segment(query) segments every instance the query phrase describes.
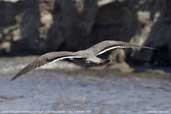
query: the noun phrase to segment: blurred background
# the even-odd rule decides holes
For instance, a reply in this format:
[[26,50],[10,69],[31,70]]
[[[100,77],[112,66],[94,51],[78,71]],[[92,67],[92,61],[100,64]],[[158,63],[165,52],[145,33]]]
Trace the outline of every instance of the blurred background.
[[[19,114],[23,113],[36,114],[40,114],[51,113],[56,114],[60,113],[85,114],[91,113],[96,114],[171,114],[171,55],[171,4],[171,0],[0,0],[0,88],[0,114]],[[120,50],[116,50],[109,56],[114,64],[106,67],[100,66],[96,69],[89,69],[81,68],[67,61],[62,61],[56,62],[26,74],[14,81],[9,81],[15,74],[36,57],[44,53],[54,51],[76,51],[87,48],[103,40],[119,40],[132,43],[139,45],[144,45],[160,49],[158,50],[132,49]]]
[[127,42],[135,43],[139,45],[145,45],[153,47],[160,49],[160,51],[156,51],[134,50],[127,52],[128,59],[133,63],[140,63],[142,64],[147,63],[151,65],[160,66],[167,66],[171,65],[171,39],[169,34],[171,30],[170,26],[171,22],[171,1],[167,0],[0,0],[0,56],[16,56],[38,54],[42,54],[46,52],[53,51],[63,51],[61,50],[76,51],[81,49],[85,49],[96,43],[105,40],[119,40]]

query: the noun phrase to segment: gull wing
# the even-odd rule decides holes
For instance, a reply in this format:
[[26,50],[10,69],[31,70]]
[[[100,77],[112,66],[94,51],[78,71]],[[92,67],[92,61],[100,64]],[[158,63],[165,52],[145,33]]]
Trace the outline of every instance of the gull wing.
[[75,53],[64,51],[60,51],[62,52],[53,52],[47,53],[35,59],[34,61],[27,65],[12,78],[11,81],[14,80],[24,74],[43,65],[53,61],[56,60],[56,61],[63,60],[69,58],[84,58]]
[[89,50],[92,50],[96,56],[100,55],[108,51],[116,49],[131,48],[141,48],[152,49],[156,49],[154,48],[145,46],[141,46],[134,44],[129,43],[120,41],[106,40],[108,41],[103,41],[89,48]]

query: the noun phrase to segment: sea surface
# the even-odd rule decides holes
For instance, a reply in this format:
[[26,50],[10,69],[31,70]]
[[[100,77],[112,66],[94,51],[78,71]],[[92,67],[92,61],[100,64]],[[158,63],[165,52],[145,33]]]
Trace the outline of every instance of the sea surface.
[[18,80],[10,81],[10,80],[18,71],[35,58],[36,57],[16,57],[0,58],[0,114],[171,114],[171,79],[170,68],[166,68],[167,73],[161,70],[148,69],[144,72],[124,73],[117,72],[113,70],[94,70],[84,69],[67,62],[55,62],[28,73],[17,79]]

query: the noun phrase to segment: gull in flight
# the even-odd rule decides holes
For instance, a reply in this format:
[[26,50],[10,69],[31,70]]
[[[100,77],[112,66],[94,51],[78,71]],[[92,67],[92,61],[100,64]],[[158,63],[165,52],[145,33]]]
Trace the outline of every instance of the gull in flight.
[[140,48],[153,49],[155,48],[145,46],[141,46],[134,44],[124,42],[120,41],[107,40],[96,44],[89,48],[85,50],[81,50],[76,52],[63,51],[59,52],[51,52],[44,54],[41,56],[35,59],[34,61],[27,65],[13,77],[12,77],[11,81],[14,80],[24,74],[45,64],[46,64],[55,60],[56,61],[57,61],[68,59],[72,59],[70,60],[77,59],[83,59],[87,62],[85,63],[92,63],[99,64],[104,62],[105,61],[97,56],[104,54],[103,53],[116,49],[131,48]]

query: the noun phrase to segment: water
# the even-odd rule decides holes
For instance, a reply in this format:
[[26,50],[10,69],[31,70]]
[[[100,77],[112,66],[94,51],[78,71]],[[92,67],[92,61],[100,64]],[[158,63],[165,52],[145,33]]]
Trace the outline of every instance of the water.
[[171,114],[171,81],[170,74],[160,73],[156,72],[136,73],[124,74],[120,73],[110,70],[84,70],[71,64],[64,62],[55,63],[38,70],[29,73],[14,81],[9,81],[12,76],[27,63],[35,57],[18,57],[16,58],[0,58],[0,65],[1,68],[0,73],[0,113],[14,113],[18,114],[22,113],[27,114],[27,113],[34,114],[47,114],[45,113],[54,114],[94,114]]

